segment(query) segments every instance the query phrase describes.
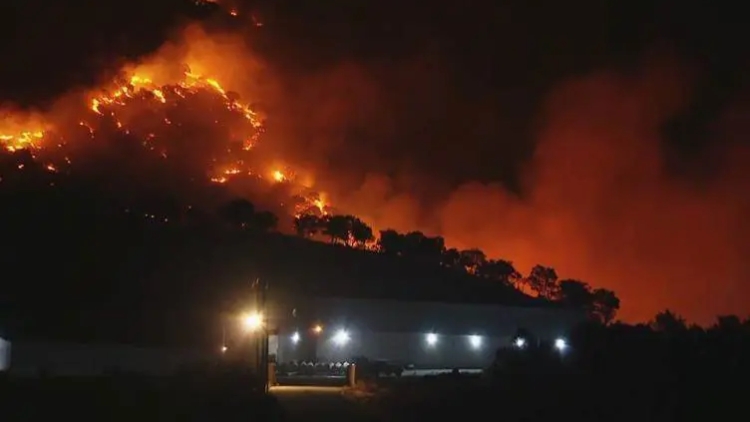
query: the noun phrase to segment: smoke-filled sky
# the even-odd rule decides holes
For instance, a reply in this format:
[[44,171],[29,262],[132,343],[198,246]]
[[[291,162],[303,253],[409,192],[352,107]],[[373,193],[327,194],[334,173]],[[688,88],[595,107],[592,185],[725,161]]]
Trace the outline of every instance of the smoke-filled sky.
[[750,266],[744,259],[750,250],[750,228],[744,220],[750,204],[745,193],[748,185],[748,52],[743,40],[748,38],[738,11],[674,1],[652,2],[577,1],[539,7],[523,2],[476,1],[435,3],[361,0],[224,2],[223,10],[195,24],[195,11],[178,0],[159,2],[133,1],[116,4],[80,0],[63,3],[22,2],[4,5],[1,46],[0,96],[23,108],[45,108],[67,93],[92,88],[132,61],[162,62],[191,56],[231,89],[257,105],[267,119],[264,140],[270,159],[294,165],[341,209],[359,215],[380,229],[419,230],[444,236],[449,246],[482,248],[491,256],[509,259],[524,273],[537,262],[555,267],[561,275],[615,290],[624,302],[620,316],[627,320],[644,320],[665,307],[705,324],[718,314],[750,311]]

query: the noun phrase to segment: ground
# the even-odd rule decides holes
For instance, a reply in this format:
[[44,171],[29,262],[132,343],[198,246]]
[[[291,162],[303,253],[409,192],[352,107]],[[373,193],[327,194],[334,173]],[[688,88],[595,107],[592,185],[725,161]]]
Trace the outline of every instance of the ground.
[[342,388],[330,386],[278,386],[271,388],[271,392],[279,401],[289,421],[374,421],[376,418],[369,414],[363,405],[347,399],[342,395]]

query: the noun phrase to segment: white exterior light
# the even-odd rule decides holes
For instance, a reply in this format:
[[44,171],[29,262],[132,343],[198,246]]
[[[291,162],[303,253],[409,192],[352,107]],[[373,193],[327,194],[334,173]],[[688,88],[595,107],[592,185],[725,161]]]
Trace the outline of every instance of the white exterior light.
[[432,347],[435,346],[438,341],[438,337],[437,334],[433,333],[430,333],[426,334],[425,338],[427,345]]
[[557,338],[554,343],[554,347],[561,352],[567,349],[568,345],[565,339],[561,338]]
[[299,332],[295,332],[291,335],[291,339],[292,343],[297,344],[300,340],[300,336]]
[[349,333],[345,330],[341,329],[334,335],[333,340],[335,344],[339,346],[343,346],[347,344],[350,340],[350,338]]
[[470,335],[469,338],[469,342],[472,348],[477,349],[481,347],[482,345],[482,339],[480,336],[476,335]]
[[515,339],[514,344],[517,348],[524,348],[526,345],[526,341],[524,338],[520,337]]

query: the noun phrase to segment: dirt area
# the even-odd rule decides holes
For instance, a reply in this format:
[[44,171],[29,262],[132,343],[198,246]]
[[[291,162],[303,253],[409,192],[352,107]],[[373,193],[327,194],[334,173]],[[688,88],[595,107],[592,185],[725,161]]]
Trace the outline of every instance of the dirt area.
[[281,405],[288,421],[347,421],[352,422],[357,421],[374,422],[378,419],[369,412],[367,408],[356,401],[348,400],[343,394],[343,389],[339,387],[317,386],[280,386],[271,388],[271,393],[275,396]]

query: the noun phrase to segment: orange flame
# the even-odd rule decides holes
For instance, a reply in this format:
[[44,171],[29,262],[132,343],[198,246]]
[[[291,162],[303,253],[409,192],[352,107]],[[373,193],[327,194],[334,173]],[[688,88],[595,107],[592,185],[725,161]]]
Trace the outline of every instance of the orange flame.
[[[135,68],[127,77],[114,81],[104,88],[94,91],[88,95],[88,107],[94,116],[81,119],[78,124],[86,130],[93,140],[96,136],[98,124],[93,123],[95,118],[106,118],[111,120],[116,128],[126,134],[132,134],[125,117],[119,117],[123,109],[135,100],[144,101],[153,101],[155,105],[171,104],[173,100],[182,100],[195,93],[205,91],[219,96],[227,110],[249,122],[250,133],[240,136],[243,151],[250,151],[260,142],[264,127],[262,118],[249,104],[239,102],[236,95],[230,93],[217,79],[192,71],[187,65],[178,80],[162,85],[158,84],[149,75],[158,73],[159,69],[152,69],[145,66]],[[7,124],[0,119],[0,144],[8,151],[45,149],[50,134],[55,131],[48,125],[35,123],[29,126]],[[210,173],[208,179],[214,183],[225,184],[231,181],[233,177],[250,175],[264,179],[271,183],[295,183],[294,171],[275,169],[268,176],[263,177],[252,169],[246,167],[241,160],[234,160],[238,163]],[[300,195],[303,202],[299,207],[317,210],[322,213],[327,206],[317,195]],[[156,133],[143,134],[145,147],[158,153],[164,158],[168,157],[167,151],[158,149],[149,142],[156,138]],[[57,172],[59,167],[51,162],[46,167],[48,171]],[[169,117],[160,118],[165,125],[172,125],[173,121]],[[70,163],[66,156],[65,161]]]

